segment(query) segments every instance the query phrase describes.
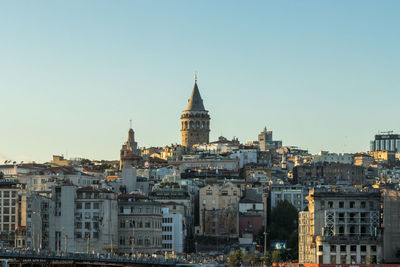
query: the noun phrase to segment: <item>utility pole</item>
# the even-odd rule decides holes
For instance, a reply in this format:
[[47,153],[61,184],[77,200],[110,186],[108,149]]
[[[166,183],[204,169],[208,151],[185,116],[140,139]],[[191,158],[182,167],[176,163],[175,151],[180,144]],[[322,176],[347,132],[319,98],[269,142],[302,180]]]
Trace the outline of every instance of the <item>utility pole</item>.
[[87,254],[91,253],[90,252],[90,233],[89,233],[86,235],[87,239]]
[[265,191],[263,195],[264,209],[264,256],[266,255],[267,247],[267,194]]
[[132,260],[134,257],[134,244],[135,240],[134,236],[132,236],[131,241],[132,255]]

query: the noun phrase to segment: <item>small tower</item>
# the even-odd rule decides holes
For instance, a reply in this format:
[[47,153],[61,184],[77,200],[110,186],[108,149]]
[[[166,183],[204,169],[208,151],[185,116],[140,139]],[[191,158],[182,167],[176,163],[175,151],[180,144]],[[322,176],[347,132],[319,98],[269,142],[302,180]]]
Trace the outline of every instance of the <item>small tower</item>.
[[139,164],[141,158],[140,155],[140,150],[137,146],[137,142],[135,142],[134,133],[134,132],[132,128],[130,128],[128,132],[128,134],[127,141],[123,144],[121,149],[120,152],[120,170],[121,170],[125,167],[131,167],[136,165]]
[[193,90],[187,106],[186,110],[184,110],[181,116],[181,131],[182,145],[189,148],[196,144],[209,143],[210,121],[210,117],[207,110],[206,111],[204,107],[202,98],[201,98],[197,83],[197,75],[195,75],[195,82]]

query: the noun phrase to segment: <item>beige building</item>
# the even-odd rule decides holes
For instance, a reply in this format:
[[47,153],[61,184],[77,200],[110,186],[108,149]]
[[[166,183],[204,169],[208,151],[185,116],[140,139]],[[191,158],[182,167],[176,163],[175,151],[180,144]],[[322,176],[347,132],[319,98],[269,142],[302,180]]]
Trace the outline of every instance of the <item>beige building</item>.
[[370,151],[369,154],[376,160],[374,161],[387,163],[389,164],[394,163],[395,159],[395,153],[394,151],[382,150],[378,150],[374,151]]
[[238,237],[239,229],[238,204],[241,196],[241,187],[228,182],[221,185],[208,185],[200,189],[199,195],[200,209],[200,229],[196,232],[198,235],[213,236],[236,238]]
[[354,154],[354,165],[359,166],[368,167],[374,164],[375,164],[375,162],[374,157],[366,153],[358,153]]
[[142,253],[151,254],[162,250],[162,207],[160,203],[153,201],[142,195],[132,194],[120,195],[118,201],[119,212],[118,215],[119,224],[118,231],[118,251],[121,253],[132,253],[132,249],[136,255],[136,253]]
[[343,188],[311,190],[307,199],[309,202],[309,211],[299,212],[299,262],[304,263],[333,264],[359,264],[382,263],[382,230],[380,224],[380,192],[377,190],[366,191],[352,187]]
[[210,121],[210,117],[207,110],[205,110],[203,103],[197,84],[197,78],[195,78],[195,82],[193,90],[187,106],[186,110],[184,110],[181,116],[181,130],[182,146],[190,148],[194,145],[204,143],[209,143]]

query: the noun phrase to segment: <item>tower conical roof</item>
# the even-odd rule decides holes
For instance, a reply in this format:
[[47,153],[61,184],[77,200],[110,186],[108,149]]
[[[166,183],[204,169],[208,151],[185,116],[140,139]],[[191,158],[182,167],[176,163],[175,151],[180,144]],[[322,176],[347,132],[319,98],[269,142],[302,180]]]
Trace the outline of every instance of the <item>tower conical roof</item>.
[[197,84],[197,80],[195,80],[195,82],[193,90],[187,106],[186,110],[200,111],[204,111],[205,109],[204,107],[202,98],[201,98],[199,90]]

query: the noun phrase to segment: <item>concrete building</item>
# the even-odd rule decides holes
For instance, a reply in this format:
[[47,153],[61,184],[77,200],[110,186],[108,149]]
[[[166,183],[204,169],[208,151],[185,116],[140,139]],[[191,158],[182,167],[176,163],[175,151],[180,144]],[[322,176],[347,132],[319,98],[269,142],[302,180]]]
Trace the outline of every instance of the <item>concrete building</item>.
[[312,190],[307,198],[309,205],[309,211],[304,211],[299,213],[299,262],[306,263],[331,264],[359,264],[382,263],[382,252],[383,243],[382,236],[382,230],[380,224],[380,201],[381,197],[379,191],[370,189],[369,191],[353,187],[339,188],[332,189],[324,189],[324,188]]
[[182,253],[184,250],[184,223],[182,214],[178,212],[174,213],[169,211],[169,208],[162,208],[162,243],[163,251]]
[[25,244],[16,243],[15,236],[15,231],[22,226],[26,226],[25,216],[25,212],[24,208],[26,203],[25,199],[23,199],[21,194],[24,189],[24,185],[19,183],[15,180],[4,179],[0,179],[0,235],[1,239],[0,239],[5,247],[23,246]]
[[110,250],[112,240],[117,238],[117,220],[118,209],[117,205],[116,194],[110,191],[93,187],[86,187],[77,189],[75,185],[62,185],[53,187],[51,192],[46,195],[34,193],[28,198],[27,211],[27,247],[37,251],[42,250],[49,252],[94,252],[105,253]]
[[151,254],[162,250],[162,212],[160,203],[153,201],[142,195],[134,194],[126,194],[124,195],[120,195],[118,199],[118,250],[121,253],[142,253]]
[[196,144],[209,143],[210,121],[210,117],[207,110],[205,110],[203,103],[197,84],[197,77],[195,77],[195,82],[193,90],[187,106],[186,110],[184,110],[181,116],[181,126],[182,146],[189,148]]
[[394,163],[396,158],[395,155],[396,155],[394,151],[384,150],[376,150],[374,151],[370,151],[369,154],[373,157],[375,161],[381,163],[392,164]]
[[384,189],[382,193],[383,195],[383,233],[383,241],[384,239],[383,248],[383,259],[385,263],[397,263],[399,259],[396,257],[396,253],[400,246],[400,192],[398,191],[388,189]]
[[385,134],[381,134],[375,135],[375,139],[374,140],[370,142],[370,151],[374,151],[385,150],[395,152],[400,152],[400,135],[398,134],[394,134],[393,135],[391,131]]
[[312,163],[321,163],[325,162],[332,163],[353,164],[353,155],[348,153],[340,154],[334,153],[330,153],[327,151],[321,151],[316,155],[315,155],[311,162]]
[[245,191],[245,195],[239,202],[239,236],[243,238],[244,237],[252,237],[252,241],[255,239],[265,223],[266,211],[264,205],[265,199],[263,199],[263,195],[252,189],[248,189]]
[[271,201],[271,210],[276,207],[279,201],[283,201],[285,200],[289,201],[292,205],[296,207],[298,211],[302,211],[304,210],[306,206],[305,201],[306,193],[307,193],[305,189],[302,185],[289,185],[273,184],[271,185],[270,186],[270,190],[269,194]]
[[333,185],[339,183],[347,183],[355,185],[360,185],[365,183],[366,176],[364,170],[363,166],[356,166],[351,164],[333,163],[320,163],[306,164],[294,167],[293,172],[293,176],[294,182],[299,184],[312,186],[313,185],[324,184]]
[[365,167],[366,168],[374,164],[375,162],[374,158],[370,155],[366,153],[357,153],[355,154],[354,155],[354,165],[359,166]]
[[276,150],[282,147],[282,141],[273,141],[272,135],[272,131],[267,131],[267,130],[266,126],[263,131],[258,135],[258,142],[260,151]]
[[237,238],[239,233],[238,209],[238,205],[241,195],[241,188],[229,182],[221,185],[208,185],[200,189],[199,195],[200,211],[200,228],[197,234],[207,236]]
[[239,167],[243,169],[244,165],[252,163],[257,163],[257,156],[258,154],[256,149],[236,149],[238,150],[233,150],[229,157],[232,159],[238,159],[239,161]]

